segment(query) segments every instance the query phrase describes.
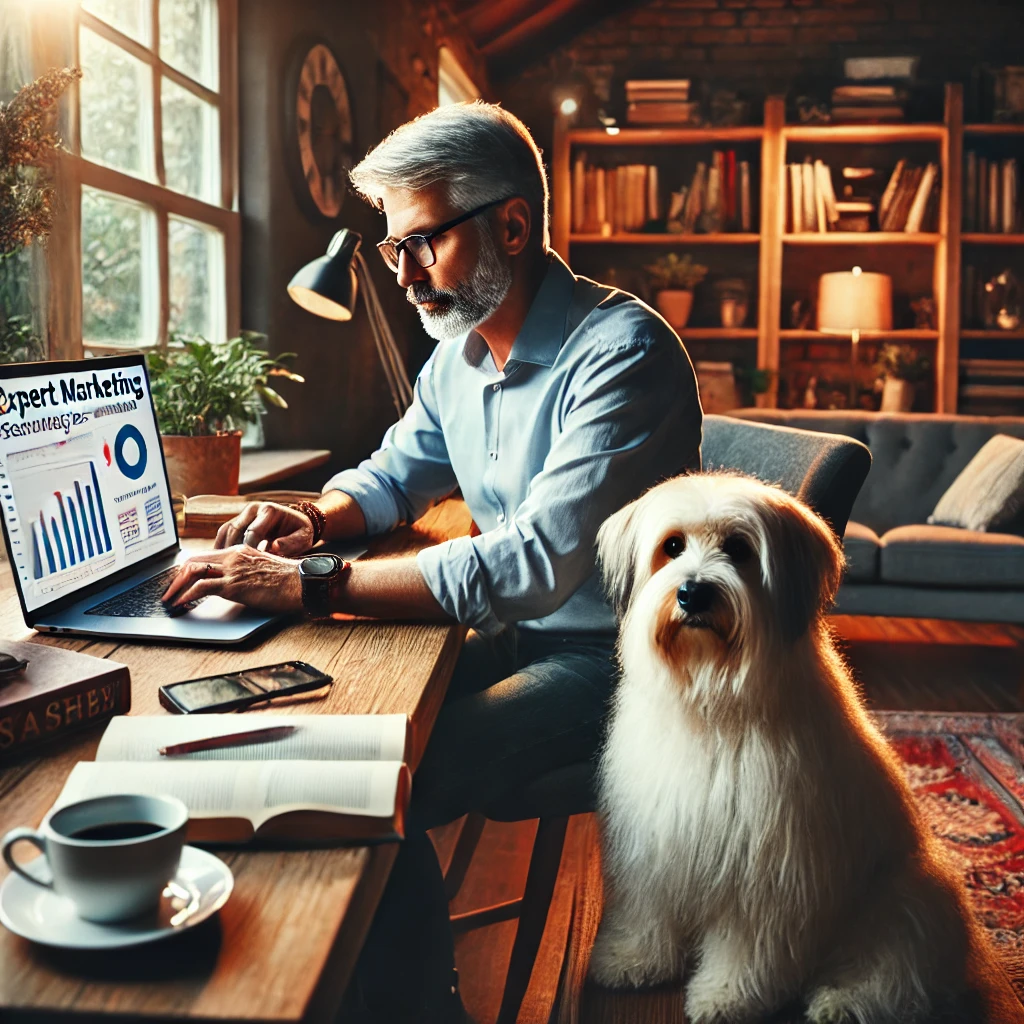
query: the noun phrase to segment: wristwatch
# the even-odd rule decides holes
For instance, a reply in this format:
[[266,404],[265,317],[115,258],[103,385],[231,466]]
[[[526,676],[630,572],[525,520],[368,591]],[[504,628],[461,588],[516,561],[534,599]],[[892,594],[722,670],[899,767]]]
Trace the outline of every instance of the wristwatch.
[[330,601],[330,594],[332,586],[337,579],[350,568],[350,563],[335,554],[315,554],[301,559],[299,563],[299,574],[301,582],[303,607],[306,613],[313,617],[326,617],[331,614]]

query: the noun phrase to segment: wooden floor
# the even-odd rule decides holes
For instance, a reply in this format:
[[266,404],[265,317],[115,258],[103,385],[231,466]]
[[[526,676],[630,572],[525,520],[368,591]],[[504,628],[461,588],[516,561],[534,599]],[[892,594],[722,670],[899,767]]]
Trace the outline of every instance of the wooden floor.
[[[837,616],[832,619],[838,638],[871,707],[882,709],[1009,711],[1024,710],[1024,627],[907,619]],[[521,896],[536,822],[505,824],[491,822],[487,825],[471,869],[452,909],[457,913]],[[515,932],[515,922],[506,922],[460,936],[455,947],[465,1004],[475,1024],[493,1024],[496,1018],[508,959]],[[572,907],[572,871],[583,832],[583,821],[570,823],[560,875],[545,936],[529,992],[519,1017],[520,1024],[548,1024],[557,986]],[[455,833],[451,826],[435,835],[443,861]]]

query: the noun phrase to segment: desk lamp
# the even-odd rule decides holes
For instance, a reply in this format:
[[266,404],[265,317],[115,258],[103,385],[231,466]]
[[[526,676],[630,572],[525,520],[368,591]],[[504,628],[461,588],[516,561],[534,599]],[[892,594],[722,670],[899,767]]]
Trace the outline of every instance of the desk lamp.
[[885,274],[864,272],[861,267],[856,266],[850,271],[822,274],[819,280],[817,312],[817,326],[820,333],[851,338],[849,404],[851,410],[857,406],[857,382],[856,378],[859,344],[862,333],[883,334],[892,330],[892,278]]
[[301,307],[318,316],[337,321],[349,321],[354,314],[360,283],[366,295],[366,307],[377,351],[398,416],[403,416],[412,401],[412,387],[368,269],[360,251],[361,235],[346,228],[335,233],[325,254],[304,266],[294,275],[287,288],[288,294]]

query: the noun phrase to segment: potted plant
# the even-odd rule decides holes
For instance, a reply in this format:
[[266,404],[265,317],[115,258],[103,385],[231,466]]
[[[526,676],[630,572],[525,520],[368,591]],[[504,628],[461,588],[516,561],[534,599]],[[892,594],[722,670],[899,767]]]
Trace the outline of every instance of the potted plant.
[[885,412],[907,412],[912,408],[917,383],[927,379],[931,363],[926,356],[911,345],[887,343],[881,345],[875,365],[875,371],[883,382],[880,411]]
[[269,377],[281,376],[300,383],[305,379],[287,369],[282,361],[295,357],[291,352],[272,359],[261,346],[266,336],[253,332],[243,332],[240,336],[215,344],[201,338],[187,339],[175,336],[168,352],[151,352],[147,357],[153,395],[172,492],[189,496],[202,493],[238,494],[242,425],[256,420],[263,411],[263,401],[283,409],[288,403],[269,385]]
[[705,278],[708,268],[693,261],[689,253],[681,257],[674,253],[670,253],[644,268],[649,276],[651,289],[655,294],[655,305],[672,327],[679,331],[685,327],[692,309],[694,288]]

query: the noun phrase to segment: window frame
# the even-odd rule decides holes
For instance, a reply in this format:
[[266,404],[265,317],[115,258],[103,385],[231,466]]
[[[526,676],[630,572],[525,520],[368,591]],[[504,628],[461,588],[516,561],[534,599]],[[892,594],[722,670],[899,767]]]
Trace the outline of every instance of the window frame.
[[[78,65],[80,28],[84,26],[150,67],[152,76],[152,123],[156,182],[91,161],[81,155],[79,88],[74,85],[65,101],[61,132],[67,152],[61,153],[53,174],[59,207],[47,252],[49,271],[49,359],[74,359],[89,355],[167,348],[170,310],[170,217],[176,217],[218,229],[224,238],[224,310],[228,337],[239,334],[241,313],[241,215],[239,209],[238,140],[238,0],[218,0],[218,89],[213,90],[159,59],[159,0],[149,0],[152,50],[84,9],[75,0],[68,26],[54,29],[40,17],[33,26],[33,52],[39,56],[41,67]],[[106,344],[83,340],[81,218],[83,186],[141,203],[155,211],[157,230],[158,331],[156,345]],[[218,109],[220,170],[219,205],[206,202],[167,188],[163,154],[161,89],[164,76]]]
[[[483,94],[458,60],[451,48],[443,43],[438,50],[438,106],[481,99]],[[443,89],[455,98],[442,102],[441,95]]]

